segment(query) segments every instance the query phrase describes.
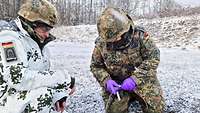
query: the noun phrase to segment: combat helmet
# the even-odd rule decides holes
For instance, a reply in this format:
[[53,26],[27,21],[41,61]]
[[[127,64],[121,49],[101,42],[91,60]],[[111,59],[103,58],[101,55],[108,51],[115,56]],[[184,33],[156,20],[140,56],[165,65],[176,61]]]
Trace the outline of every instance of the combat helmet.
[[57,10],[56,9],[51,3],[46,0],[26,0],[24,4],[20,7],[20,9],[18,13],[18,15],[31,22],[41,21],[42,22],[46,24],[51,27],[54,27],[58,20]]
[[132,20],[128,14],[127,14],[122,10],[118,8],[115,8],[109,7],[105,9],[102,14],[97,21],[97,28],[100,36],[104,41],[109,42],[113,42],[117,41],[121,39],[121,35],[128,31],[130,28],[130,27],[134,25]]

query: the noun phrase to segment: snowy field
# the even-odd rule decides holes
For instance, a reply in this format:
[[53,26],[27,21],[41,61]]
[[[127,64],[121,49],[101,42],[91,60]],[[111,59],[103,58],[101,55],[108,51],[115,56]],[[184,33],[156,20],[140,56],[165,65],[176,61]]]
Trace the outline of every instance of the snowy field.
[[[200,46],[200,15],[195,16],[187,17],[181,17],[179,18],[175,17],[159,19],[147,20],[140,20],[135,23],[145,26],[151,35],[154,39],[160,49],[161,53],[161,60],[160,64],[158,68],[158,72],[157,76],[163,89],[164,93],[164,97],[166,101],[166,113],[200,113]],[[92,51],[94,47],[94,43],[95,39],[98,35],[96,25],[82,25],[78,26],[69,26],[71,27],[61,26],[51,31],[58,38],[53,42],[49,43],[50,51],[51,68],[56,69],[63,69],[68,70],[69,74],[76,78],[76,91],[74,95],[69,99],[69,105],[67,109],[67,113],[105,113],[104,108],[104,104],[101,95],[101,88],[92,74],[89,67],[91,58]],[[131,108],[129,113],[135,113]],[[2,112],[0,109],[0,113]]]
[[[200,71],[199,66],[200,68],[200,52],[198,49],[192,50],[194,49],[166,48],[160,48],[161,52],[161,62],[158,69],[158,77],[162,86],[167,105],[167,111],[173,111],[176,113],[200,113],[200,77],[199,75]],[[63,40],[59,40],[51,44],[51,57],[52,63],[53,68],[60,69],[68,69],[70,74],[76,77],[76,84],[77,90],[71,99],[71,103],[68,109],[68,113],[104,113],[103,108],[103,103],[102,99],[100,95],[101,89],[95,79],[90,72],[89,66],[92,52],[94,46],[94,42],[78,42]]]
[[[166,109],[167,112],[182,113],[200,113],[200,71],[199,66],[200,68],[200,15],[195,16],[185,17],[175,18],[177,17],[169,18],[158,19],[148,20],[140,20],[136,22],[139,24],[145,26],[153,37],[161,51],[161,61],[159,66],[157,75],[164,92],[164,96],[167,104]],[[94,45],[94,41],[97,36],[97,30],[95,25],[84,25],[80,26],[75,26],[67,27],[63,26],[53,30],[52,32],[59,38],[50,45],[51,51],[51,55],[52,67],[58,69],[67,69],[71,75],[76,77],[76,84],[77,90],[70,100],[72,102],[67,109],[69,113],[104,113],[104,104],[101,97],[101,89],[99,85],[95,79],[92,75],[89,68],[91,56]]]

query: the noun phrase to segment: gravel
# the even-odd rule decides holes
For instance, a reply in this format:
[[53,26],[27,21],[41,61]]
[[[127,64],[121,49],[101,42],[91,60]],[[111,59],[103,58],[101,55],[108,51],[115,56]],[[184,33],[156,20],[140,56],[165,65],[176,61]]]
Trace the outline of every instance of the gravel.
[[[200,68],[199,70],[200,64],[200,53],[199,49],[195,49],[167,48],[160,48],[161,52],[161,60],[160,64],[158,68],[158,73],[157,75],[164,92],[164,96],[167,104],[166,108],[166,112],[172,111],[176,113],[200,113],[200,78],[199,74]],[[104,113],[104,104],[101,95],[101,89],[99,85],[95,79],[92,75],[89,67],[91,55],[94,45],[94,43],[90,42],[79,42],[63,40],[59,40],[50,45],[51,49],[51,53],[52,67],[58,69],[65,69],[69,71],[70,75],[76,77],[76,86],[77,90],[75,94],[69,99],[70,103],[67,109],[68,113]],[[133,105],[139,105],[135,102],[129,109],[134,113],[134,109]]]

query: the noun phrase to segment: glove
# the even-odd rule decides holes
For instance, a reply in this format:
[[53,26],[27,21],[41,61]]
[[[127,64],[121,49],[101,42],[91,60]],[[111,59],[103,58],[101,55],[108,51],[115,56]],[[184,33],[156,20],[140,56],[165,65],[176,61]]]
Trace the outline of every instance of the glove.
[[125,79],[122,84],[121,86],[121,90],[122,89],[126,91],[131,91],[135,90],[136,86],[136,84],[133,78],[129,77],[130,78]]
[[107,80],[106,83],[106,90],[112,94],[114,94],[115,95],[120,88],[121,86],[115,82],[116,81],[109,79],[111,80]]

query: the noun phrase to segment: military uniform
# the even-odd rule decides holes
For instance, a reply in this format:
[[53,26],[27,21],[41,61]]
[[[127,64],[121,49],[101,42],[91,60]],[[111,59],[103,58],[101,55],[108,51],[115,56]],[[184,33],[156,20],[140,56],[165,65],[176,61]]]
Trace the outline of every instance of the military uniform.
[[[160,59],[160,54],[159,50],[156,46],[153,41],[143,28],[135,26],[134,30],[130,37],[130,42],[123,45],[115,49],[112,45],[111,47],[105,38],[109,36],[104,33],[112,34],[116,33],[107,33],[109,32],[99,33],[100,37],[96,38],[95,47],[93,51],[91,63],[91,70],[97,80],[105,90],[105,84],[108,79],[111,79],[115,81],[120,85],[126,78],[131,77],[136,81],[137,85],[136,91],[129,92],[121,90],[120,93],[122,100],[118,101],[115,95],[111,95],[104,90],[103,92],[103,96],[107,113],[124,113],[128,112],[128,107],[130,101],[138,100],[142,106],[144,113],[162,113],[164,106],[164,100],[162,96],[162,91],[158,80],[156,76],[156,70],[158,66]],[[113,16],[109,8],[103,12],[103,16],[108,13]],[[121,31],[117,27],[115,31]],[[129,26],[133,26],[133,24],[128,24]],[[100,22],[101,22],[102,18],[100,16]],[[100,25],[96,25],[101,27],[100,23],[98,23]],[[117,26],[112,26],[113,28]],[[107,27],[110,29],[112,27]],[[113,38],[111,36],[110,39],[109,40]],[[130,19],[127,20],[130,21]],[[116,42],[111,42],[114,43]]]
[[[52,95],[56,92],[66,92],[66,96],[67,94],[68,86],[67,86],[70,82],[70,77],[67,72],[68,71],[62,70],[50,70],[50,63],[48,59],[48,46],[47,48],[48,43],[55,39],[52,35],[48,35],[50,36],[42,42],[39,41],[37,36],[34,33],[33,28],[22,19],[18,18],[8,23],[4,22],[0,27],[0,88],[0,108],[2,113],[48,113],[54,110],[49,109],[52,107]],[[45,0],[40,0],[45,7],[42,8],[47,8],[52,7],[50,13],[54,12],[54,8]],[[53,13],[54,18],[48,13],[44,13],[49,15],[51,19],[46,22],[49,26],[53,27],[55,21],[51,21],[56,18]],[[23,17],[28,16],[29,13],[23,10],[20,10],[19,15]],[[27,3],[21,7],[27,7]],[[35,15],[36,18],[39,15]],[[39,6],[42,4],[40,2]],[[49,20],[48,18],[45,20]],[[48,12],[49,10],[45,11]]]

